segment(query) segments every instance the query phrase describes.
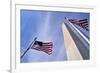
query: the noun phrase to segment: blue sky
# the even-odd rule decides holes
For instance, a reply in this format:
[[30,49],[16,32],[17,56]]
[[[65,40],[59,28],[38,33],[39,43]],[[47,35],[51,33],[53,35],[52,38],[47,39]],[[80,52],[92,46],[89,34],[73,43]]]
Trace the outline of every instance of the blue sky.
[[70,19],[78,19],[87,18],[89,21],[89,13],[85,13],[71,12],[63,12],[47,11],[41,11],[27,10],[23,10],[23,8],[20,12],[21,18],[20,26],[21,26],[20,30],[21,34],[21,56],[25,50],[26,50],[29,45],[31,41],[33,41],[34,38],[37,37],[37,40],[46,42],[47,41],[52,41],[54,46],[52,47],[53,51],[51,55],[46,54],[46,53],[31,49],[27,52],[21,61],[22,62],[34,62],[49,61],[67,61],[67,59],[66,50],[64,46],[64,42],[62,28],[62,23],[65,22],[65,16],[69,18]]

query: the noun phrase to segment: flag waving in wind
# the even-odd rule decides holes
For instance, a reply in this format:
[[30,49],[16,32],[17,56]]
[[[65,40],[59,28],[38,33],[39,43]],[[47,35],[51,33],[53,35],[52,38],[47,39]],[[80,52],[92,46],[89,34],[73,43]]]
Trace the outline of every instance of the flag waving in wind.
[[88,31],[89,29],[89,27],[87,19],[69,19],[70,22],[79,26]]
[[52,42],[47,42],[35,41],[35,42],[32,46],[31,48],[39,51],[42,51],[48,54],[48,55],[52,54],[52,50],[53,44]]

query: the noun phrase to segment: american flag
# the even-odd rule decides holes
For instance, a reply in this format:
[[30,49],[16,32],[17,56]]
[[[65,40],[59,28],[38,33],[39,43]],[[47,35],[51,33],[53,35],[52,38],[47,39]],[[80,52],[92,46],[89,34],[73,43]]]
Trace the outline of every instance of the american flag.
[[88,31],[89,29],[89,24],[87,19],[69,19],[70,22],[79,26]]
[[39,51],[42,51],[48,54],[48,55],[52,54],[53,43],[51,42],[47,42],[35,41],[35,42],[32,46],[31,48]]

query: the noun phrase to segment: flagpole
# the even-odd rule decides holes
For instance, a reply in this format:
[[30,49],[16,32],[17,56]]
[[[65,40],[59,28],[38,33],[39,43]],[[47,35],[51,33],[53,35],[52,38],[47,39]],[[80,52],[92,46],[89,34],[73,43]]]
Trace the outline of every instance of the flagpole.
[[35,37],[33,41],[32,41],[30,45],[27,49],[23,54],[21,57],[21,60],[24,56],[28,51],[34,43],[36,41],[37,37]]

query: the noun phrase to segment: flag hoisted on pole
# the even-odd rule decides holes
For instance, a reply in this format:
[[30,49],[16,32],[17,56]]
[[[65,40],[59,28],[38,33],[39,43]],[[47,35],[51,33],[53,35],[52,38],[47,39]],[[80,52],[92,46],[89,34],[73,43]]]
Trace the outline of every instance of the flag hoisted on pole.
[[48,55],[52,54],[53,43],[51,42],[45,42],[37,41],[37,37],[35,37],[33,41],[31,43],[27,49],[23,54],[21,57],[21,60],[23,58],[26,53],[27,53],[29,49],[33,49],[38,51],[42,51],[48,54]]
[[42,51],[48,54],[48,55],[52,54],[52,50],[53,44],[52,42],[47,42],[35,41],[35,42],[32,46],[31,48],[39,51]]
[[70,22],[79,26],[88,31],[89,29],[89,25],[87,24],[89,24],[87,20],[88,19],[69,19]]

